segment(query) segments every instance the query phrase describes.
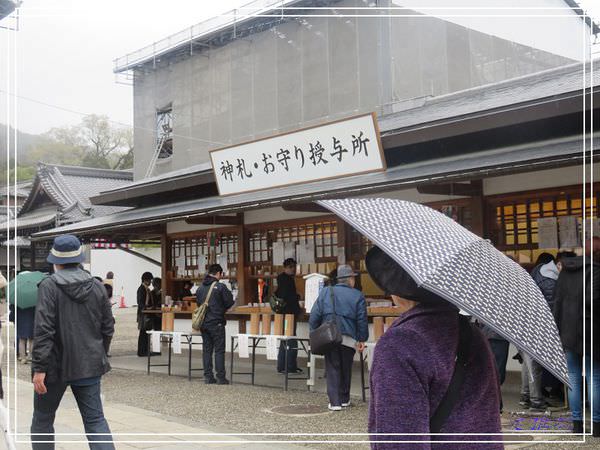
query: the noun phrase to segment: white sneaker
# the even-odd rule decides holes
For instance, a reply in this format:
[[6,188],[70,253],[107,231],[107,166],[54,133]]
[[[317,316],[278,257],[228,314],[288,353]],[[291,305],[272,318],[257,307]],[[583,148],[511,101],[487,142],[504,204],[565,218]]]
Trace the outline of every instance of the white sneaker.
[[351,402],[349,401],[346,403],[341,403],[341,406],[345,408],[345,407],[349,407],[351,406]]
[[331,411],[341,411],[342,409],[342,407],[340,406],[333,406],[330,404],[328,404],[328,409]]

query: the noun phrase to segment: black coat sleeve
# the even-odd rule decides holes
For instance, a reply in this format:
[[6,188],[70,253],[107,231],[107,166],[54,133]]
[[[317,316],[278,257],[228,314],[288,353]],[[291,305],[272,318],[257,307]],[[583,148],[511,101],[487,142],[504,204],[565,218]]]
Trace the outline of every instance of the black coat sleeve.
[[38,301],[36,307],[34,326],[34,337],[32,357],[32,372],[46,373],[50,364],[51,355],[55,344],[55,336],[57,332],[56,326],[57,304],[57,292],[51,280],[43,280],[38,287]]
[[111,305],[107,295],[106,291],[102,285],[98,281],[96,289],[99,292],[101,300],[100,304],[101,312],[101,331],[105,350],[108,354],[111,339],[114,333],[114,318],[112,312]]
[[142,285],[141,284],[137,291],[137,305],[139,310],[143,310],[145,308],[146,296],[146,290],[144,286]]
[[221,284],[220,285],[220,291],[222,303],[224,307],[225,311],[226,311],[233,306],[235,302],[233,298],[232,292],[225,286]]

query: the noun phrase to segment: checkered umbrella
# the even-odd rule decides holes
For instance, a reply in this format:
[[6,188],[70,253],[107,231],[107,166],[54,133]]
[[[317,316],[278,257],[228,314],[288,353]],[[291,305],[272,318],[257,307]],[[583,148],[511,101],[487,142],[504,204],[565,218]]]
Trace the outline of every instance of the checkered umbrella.
[[330,210],[371,240],[405,269],[420,286],[442,297],[480,320],[532,357],[562,381],[569,385],[565,357],[555,322],[547,303],[537,285],[524,269],[496,249],[488,242],[469,231],[447,216],[426,206],[406,201],[387,199],[341,199],[318,201],[320,205]]

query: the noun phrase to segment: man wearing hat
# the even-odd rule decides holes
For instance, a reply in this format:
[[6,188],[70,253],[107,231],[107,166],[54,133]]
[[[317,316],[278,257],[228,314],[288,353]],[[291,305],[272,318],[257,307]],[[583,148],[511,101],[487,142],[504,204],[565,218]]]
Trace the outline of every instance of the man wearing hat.
[[333,411],[339,411],[344,407],[350,406],[350,392],[352,368],[355,352],[358,348],[361,353],[364,348],[364,342],[368,340],[368,327],[366,301],[362,293],[355,288],[356,278],[359,274],[348,265],[340,265],[337,270],[337,284],[322,289],[315,304],[311,310],[309,323],[311,331],[317,329],[322,323],[336,319],[343,338],[341,345],[324,355],[325,359],[327,387],[327,392],[329,399],[329,409]]
[[55,239],[47,261],[54,266],[54,274],[40,282],[38,289],[38,302],[36,308],[32,362],[33,382],[35,391],[34,400],[34,410],[31,428],[33,450],[55,448],[53,443],[43,443],[35,441],[53,441],[55,414],[67,387],[70,386],[79,407],[88,439],[94,449],[114,449],[110,429],[104,417],[100,392],[100,378],[111,369],[107,357],[108,345],[114,331],[114,321],[105,289],[101,283],[79,267],[84,259],[81,244],[74,235],[62,235]]

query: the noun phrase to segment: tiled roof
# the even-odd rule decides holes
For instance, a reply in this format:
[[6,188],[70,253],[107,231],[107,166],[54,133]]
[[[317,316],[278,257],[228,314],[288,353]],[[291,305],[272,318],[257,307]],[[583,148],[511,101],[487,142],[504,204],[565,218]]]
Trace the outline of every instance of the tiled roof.
[[19,226],[34,226],[28,222],[22,223],[21,219],[44,209],[36,206],[36,198],[44,192],[54,204],[53,208],[59,212],[58,222],[63,223],[71,223],[118,212],[127,208],[108,206],[95,206],[90,203],[89,197],[97,194],[102,191],[114,189],[132,182],[133,176],[132,171],[100,169],[38,163],[37,171],[30,194],[26,200],[18,216]]

